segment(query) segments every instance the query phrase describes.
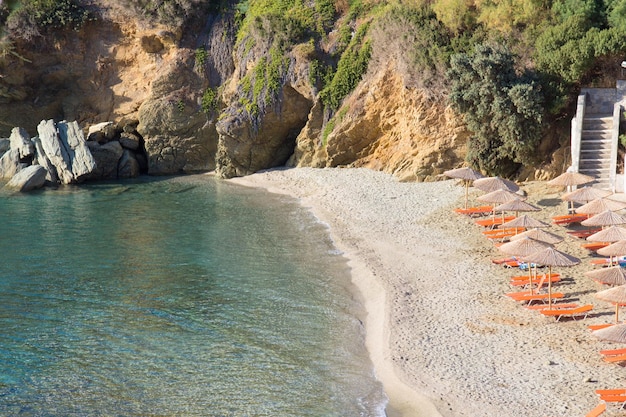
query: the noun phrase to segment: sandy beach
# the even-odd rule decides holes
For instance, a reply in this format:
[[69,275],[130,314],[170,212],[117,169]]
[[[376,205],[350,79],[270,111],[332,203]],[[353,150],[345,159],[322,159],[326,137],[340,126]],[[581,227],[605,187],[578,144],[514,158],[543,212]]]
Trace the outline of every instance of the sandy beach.
[[[555,248],[582,259],[580,265],[568,268],[554,268],[564,278],[554,289],[564,293],[567,301],[595,305],[592,314],[585,320],[557,322],[503,295],[520,289],[511,287],[508,278],[525,272],[493,264],[490,260],[506,257],[481,232],[474,220],[451,211],[463,204],[464,189],[453,180],[430,183],[401,183],[390,175],[365,169],[320,169],[298,168],[267,171],[228,181],[292,196],[328,226],[333,240],[349,261],[356,290],[367,310],[366,326],[367,344],[376,372],[390,400],[388,415],[392,417],[522,416],[527,417],[583,416],[599,402],[594,389],[624,387],[624,367],[603,362],[598,350],[623,346],[597,340],[586,327],[590,324],[614,322],[614,306],[593,297],[602,286],[583,275],[596,267],[590,264],[591,254],[580,246],[586,241],[568,235],[565,228],[553,225],[546,230],[565,237]],[[530,202],[543,210],[529,215],[549,223],[550,216],[566,213],[566,204],[559,198],[563,191],[539,182],[521,184]],[[608,416],[626,416],[614,406],[609,406]],[[470,189],[471,199],[482,194],[479,190]]]

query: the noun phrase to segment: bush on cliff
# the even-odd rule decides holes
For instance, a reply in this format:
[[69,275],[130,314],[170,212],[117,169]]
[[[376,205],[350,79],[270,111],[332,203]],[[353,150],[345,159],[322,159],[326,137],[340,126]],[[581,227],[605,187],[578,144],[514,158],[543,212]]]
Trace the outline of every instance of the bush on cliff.
[[14,39],[22,39],[28,41],[44,36],[52,30],[59,29],[68,29],[79,30],[85,22],[90,19],[90,13],[78,0],[22,0],[8,16],[6,19],[5,28],[8,35]]
[[543,100],[536,81],[531,73],[516,74],[514,57],[507,48],[497,45],[478,45],[473,54],[458,54],[453,56],[450,70],[448,74],[452,83],[450,97],[451,104],[465,116],[465,120],[469,128],[473,133],[469,141],[467,159],[471,165],[490,175],[511,176],[521,164],[531,162],[540,139],[543,108],[542,104]]

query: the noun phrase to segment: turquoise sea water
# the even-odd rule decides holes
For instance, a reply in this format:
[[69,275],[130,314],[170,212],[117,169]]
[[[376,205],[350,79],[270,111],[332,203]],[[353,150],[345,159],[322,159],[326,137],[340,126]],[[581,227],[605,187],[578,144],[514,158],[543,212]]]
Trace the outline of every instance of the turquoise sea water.
[[291,199],[231,185],[206,176],[175,178],[152,178],[114,184],[78,186],[25,194],[0,193],[0,416],[9,416],[371,416],[384,416],[385,398],[364,348],[359,306],[350,293],[349,272],[344,258],[334,250],[325,228]]

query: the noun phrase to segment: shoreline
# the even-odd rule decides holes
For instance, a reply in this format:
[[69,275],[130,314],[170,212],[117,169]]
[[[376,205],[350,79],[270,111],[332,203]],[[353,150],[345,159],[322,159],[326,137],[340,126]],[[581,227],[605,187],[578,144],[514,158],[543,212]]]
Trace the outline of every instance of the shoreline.
[[[551,226],[547,230],[566,238],[556,248],[581,259],[581,264],[568,268],[557,268],[564,278],[557,289],[566,294],[566,301],[594,305],[592,314],[584,320],[557,321],[525,308],[503,294],[520,289],[511,288],[508,277],[525,273],[494,264],[490,260],[505,257],[469,218],[451,211],[462,204],[464,189],[453,180],[430,183],[402,183],[389,174],[362,168],[293,168],[266,171],[227,181],[291,196],[327,225],[332,239],[348,260],[352,279],[365,310],[366,343],[376,374],[389,398],[388,417],[580,417],[599,403],[594,389],[622,387],[626,379],[620,366],[603,362],[597,351],[624,346],[597,340],[586,326],[614,321],[614,307],[594,297],[602,287],[583,274],[593,269],[590,253],[581,247],[582,240],[568,235],[562,226]],[[562,190],[550,188],[543,181],[521,184],[528,197],[527,201],[541,208],[540,212],[530,213],[531,217],[550,223],[550,217],[567,211],[560,197]],[[471,200],[484,193],[471,189]]]
[[351,281],[359,293],[355,294],[366,311],[366,316],[364,321],[365,333],[365,344],[373,364],[376,377],[383,385],[384,391],[389,400],[386,410],[387,417],[442,417],[434,405],[428,398],[405,382],[398,376],[390,359],[389,347],[383,342],[388,340],[388,329],[386,323],[389,317],[389,309],[387,291],[367,267],[366,262],[358,256],[353,247],[347,245],[341,235],[337,231],[337,226],[326,209],[316,204],[314,197],[306,198],[280,180],[263,178],[269,172],[262,172],[250,176],[234,178],[227,181],[243,186],[266,189],[270,193],[287,195],[298,200],[303,207],[311,211],[314,216],[329,226],[329,233],[335,245],[347,259],[351,272]]

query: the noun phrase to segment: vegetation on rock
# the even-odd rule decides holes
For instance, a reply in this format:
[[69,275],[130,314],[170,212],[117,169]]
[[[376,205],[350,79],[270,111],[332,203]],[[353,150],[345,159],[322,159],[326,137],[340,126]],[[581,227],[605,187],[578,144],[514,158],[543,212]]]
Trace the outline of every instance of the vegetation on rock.
[[[258,126],[267,110],[279,108],[286,85],[298,84],[307,100],[322,102],[325,108],[318,144],[322,149],[347,117],[347,99],[362,81],[390,64],[401,74],[407,88],[419,89],[426,99],[452,105],[462,115],[472,133],[469,143],[468,162],[488,174],[514,175],[520,165],[546,159],[546,152],[559,146],[558,139],[547,138],[545,132],[572,113],[573,99],[582,86],[613,87],[626,52],[626,0],[519,0],[511,2],[487,2],[475,0],[421,0],[380,2],[376,0],[47,0],[5,0],[0,3],[0,74],[5,71],[9,59],[29,56],[28,44],[61,31],[71,35],[96,15],[106,19],[105,10],[116,7],[131,18],[178,29],[187,36],[175,40],[196,53],[194,64],[205,77],[214,63],[205,40],[217,16],[232,15],[234,46],[228,53],[235,63],[229,88],[207,81],[195,92],[197,112],[224,119],[223,112],[249,120],[252,126]],[[8,100],[23,97],[0,79],[0,95]],[[543,156],[537,151],[543,140]]]

